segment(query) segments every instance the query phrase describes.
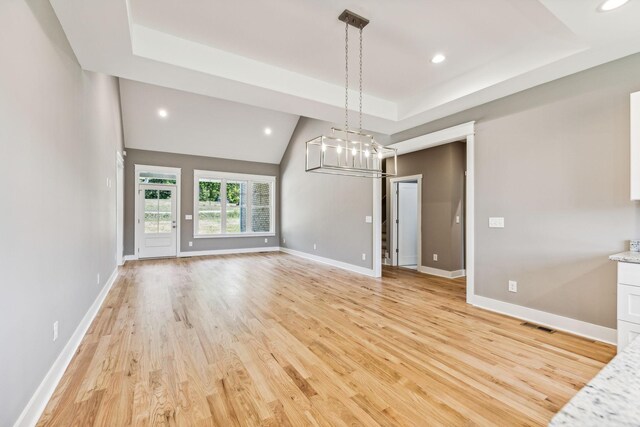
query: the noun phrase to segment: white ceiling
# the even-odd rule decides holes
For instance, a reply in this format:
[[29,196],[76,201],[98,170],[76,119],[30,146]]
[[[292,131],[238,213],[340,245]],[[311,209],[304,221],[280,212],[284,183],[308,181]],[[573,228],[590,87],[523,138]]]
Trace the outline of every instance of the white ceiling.
[[[167,88],[121,79],[120,87],[125,138],[127,148],[131,148],[232,159],[279,164],[288,144],[299,117],[289,114]],[[163,118],[158,115],[159,108],[167,111],[167,117]],[[265,128],[271,129],[271,135],[265,135]]]
[[[365,127],[374,131],[391,134],[572,73],[640,51],[640,1],[634,0],[617,10],[606,13],[596,11],[602,0],[346,0],[279,0],[275,2],[260,0],[191,0],[187,3],[169,0],[50,0],[83,68],[131,79],[293,114],[340,122],[343,116],[344,28],[336,17],[347,8],[372,20],[364,31],[365,67]],[[429,59],[437,52],[445,53],[447,60],[441,64],[432,64]],[[358,96],[352,92],[350,107],[356,109]],[[355,71],[357,58],[352,56],[351,67]],[[357,76],[354,72],[351,85],[355,88]]]

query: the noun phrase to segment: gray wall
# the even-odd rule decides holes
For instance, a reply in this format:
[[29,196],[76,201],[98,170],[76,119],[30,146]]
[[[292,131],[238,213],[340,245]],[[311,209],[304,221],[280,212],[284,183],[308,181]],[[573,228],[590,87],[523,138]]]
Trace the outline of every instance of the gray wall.
[[[279,165],[197,156],[134,149],[126,148],[127,155],[125,161],[125,195],[124,242],[124,255],[134,255],[135,213],[135,164],[158,166],[176,167],[182,169],[180,226],[181,242],[181,252],[230,249],[269,247],[278,246],[279,237],[279,215],[277,214],[279,202],[279,191],[276,191],[276,235],[272,237],[199,238],[193,239],[193,221],[184,219],[186,215],[193,214],[194,170],[203,170],[255,174],[259,175],[278,176],[279,172]],[[193,241],[193,247],[188,246],[189,241]]]
[[[463,240],[464,220],[464,176],[466,161],[466,145],[463,141],[452,143],[398,156],[397,177],[423,174],[422,199],[422,266],[451,271],[464,269],[464,244]],[[394,231],[391,221],[387,221],[387,235],[391,236],[389,242],[393,239]],[[387,194],[391,194],[390,181],[386,178]],[[387,203],[387,218],[391,218],[390,203]],[[438,261],[433,261],[433,254],[438,254]],[[456,216],[460,216],[460,223],[455,223]]]
[[[116,203],[115,192],[116,150],[121,149],[122,136],[117,79],[82,71],[48,2],[41,0],[7,0],[0,2],[0,143],[2,162],[0,181],[5,184],[0,219],[0,268],[1,272],[0,303],[0,426],[9,426],[14,423],[115,268]],[[59,320],[59,339],[52,341],[52,324]],[[107,177],[115,184],[107,188]]]
[[[626,249],[627,240],[638,237],[638,204],[629,200],[629,93],[640,90],[640,55],[635,55],[558,80],[393,136],[394,142],[476,119],[475,194],[476,236],[476,294],[612,328],[616,326],[616,265],[607,259],[608,255]],[[488,229],[489,216],[505,216],[505,229]],[[518,280],[518,293],[508,293],[507,281]]]
[[[304,117],[300,119],[281,162],[281,237],[287,241],[280,246],[303,252],[367,268],[372,268],[372,223],[365,223],[365,217],[373,214],[372,209],[373,199],[372,180],[368,178],[350,177],[305,172],[305,142],[328,132],[333,124]],[[388,142],[385,136],[376,135],[382,143]],[[366,253],[366,261],[362,260],[362,253]],[[312,248],[315,242],[317,249]]]

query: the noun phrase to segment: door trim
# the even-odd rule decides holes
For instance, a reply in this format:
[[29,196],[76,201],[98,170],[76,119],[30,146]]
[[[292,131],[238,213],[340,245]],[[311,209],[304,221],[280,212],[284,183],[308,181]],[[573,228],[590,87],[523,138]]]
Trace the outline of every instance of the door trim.
[[134,223],[134,253],[135,259],[138,259],[140,238],[139,235],[141,224],[139,220],[140,211],[139,206],[139,192],[140,188],[139,177],[140,173],[145,172],[154,172],[174,174],[176,175],[176,185],[175,183],[176,192],[176,257],[181,251],[181,245],[180,241],[181,229],[181,168],[157,166],[135,164],[134,187],[135,210]]
[[417,231],[418,235],[417,244],[417,265],[418,267],[422,265],[422,186],[423,174],[414,175],[392,178],[390,178],[391,202],[391,266],[398,266],[397,247],[397,225],[396,221],[398,216],[397,207],[397,194],[398,184],[402,182],[410,182],[417,181],[418,186],[417,190],[418,194],[417,211],[418,220]]
[[[475,294],[475,120],[462,124],[402,141],[387,146],[398,149],[398,155],[404,154],[461,140],[466,140],[466,182],[465,237],[466,241],[465,248],[466,296],[466,302],[472,304]],[[374,254],[379,253],[381,245],[381,215],[380,186],[379,179],[374,179],[372,187],[374,192],[373,205],[374,218],[373,226],[374,230],[373,236]],[[374,257],[374,270],[377,277],[381,277],[381,256]]]
[[118,266],[122,266],[124,263],[124,192],[125,164],[124,159],[121,153],[117,150],[116,155],[116,235],[116,261]]

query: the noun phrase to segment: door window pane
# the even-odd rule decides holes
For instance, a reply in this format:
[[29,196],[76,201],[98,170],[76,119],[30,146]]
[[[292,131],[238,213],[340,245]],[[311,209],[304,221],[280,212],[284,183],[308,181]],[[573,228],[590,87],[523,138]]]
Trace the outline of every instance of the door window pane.
[[198,222],[198,234],[221,234],[221,201],[220,197],[221,187],[221,180],[199,179]]
[[247,181],[228,181],[226,184],[226,227],[225,231],[228,233],[239,233],[246,232],[247,208],[246,210],[247,200]]
[[143,191],[145,196],[144,211],[144,230],[145,234],[171,233],[172,229],[172,191],[166,190],[152,190],[148,189]]
[[172,227],[172,191],[166,190],[158,190],[158,233],[171,233]]
[[271,183],[264,183],[254,182],[252,188],[252,232],[271,232]]
[[158,233],[159,229],[158,222],[158,190],[144,190],[144,230],[145,234],[153,234]]
[[177,178],[175,174],[169,174],[149,172],[141,172],[139,175],[139,183],[144,184],[161,184],[176,185],[177,181]]

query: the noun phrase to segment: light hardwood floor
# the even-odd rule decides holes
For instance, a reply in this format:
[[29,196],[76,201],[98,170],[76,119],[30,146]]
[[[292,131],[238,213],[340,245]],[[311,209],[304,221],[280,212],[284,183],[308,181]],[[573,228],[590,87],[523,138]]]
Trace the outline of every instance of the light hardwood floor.
[[372,279],[279,253],[133,262],[127,263],[48,405],[38,426],[118,426],[141,425],[228,426],[242,425],[291,426],[512,425],[544,425],[615,353],[614,347],[561,333],[551,334],[522,326],[520,321],[466,305],[464,281],[437,278],[412,271],[384,268],[384,279]]

